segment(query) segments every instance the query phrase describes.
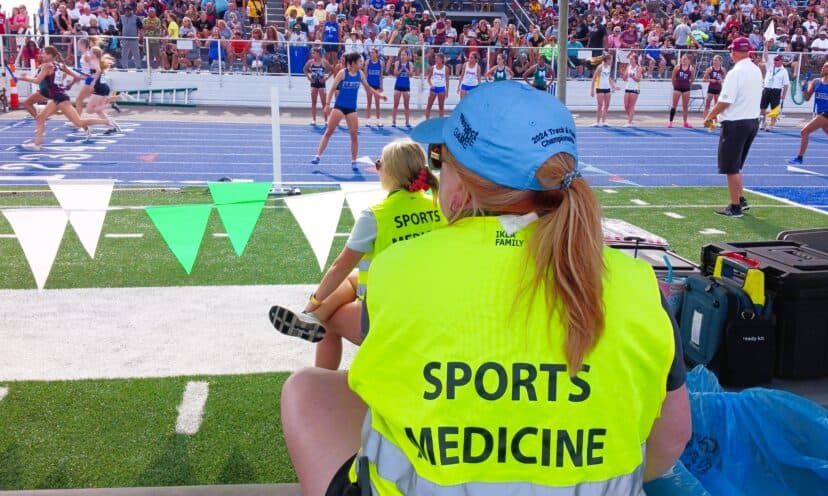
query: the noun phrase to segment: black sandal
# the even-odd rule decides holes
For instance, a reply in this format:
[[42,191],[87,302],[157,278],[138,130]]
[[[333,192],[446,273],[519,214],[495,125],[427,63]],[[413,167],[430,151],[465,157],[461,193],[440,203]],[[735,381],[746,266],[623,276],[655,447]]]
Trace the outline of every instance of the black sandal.
[[300,338],[315,343],[322,340],[326,331],[319,320],[311,314],[303,313],[296,313],[286,308],[277,305],[272,307],[269,312],[269,319],[276,330],[283,334]]

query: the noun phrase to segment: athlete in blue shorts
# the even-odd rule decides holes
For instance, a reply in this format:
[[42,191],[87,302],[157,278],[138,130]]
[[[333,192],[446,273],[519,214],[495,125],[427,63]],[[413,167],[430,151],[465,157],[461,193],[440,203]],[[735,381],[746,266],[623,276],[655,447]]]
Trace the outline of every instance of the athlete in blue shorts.
[[[333,84],[328,93],[328,104],[325,108],[325,112],[329,115],[326,130],[320,141],[317,152],[311,162],[313,164],[319,164],[322,154],[326,148],[331,137],[341,120],[345,119],[347,123],[351,142],[352,170],[358,170],[357,157],[359,148],[358,137],[358,126],[357,97],[359,88],[363,87],[367,93],[371,93],[383,101],[387,99],[381,92],[370,87],[367,83],[366,78],[361,69],[363,62],[362,56],[357,53],[350,53],[345,58],[345,68],[339,71],[335,77]],[[334,108],[330,109],[330,102],[334,100],[334,95],[337,91]]]

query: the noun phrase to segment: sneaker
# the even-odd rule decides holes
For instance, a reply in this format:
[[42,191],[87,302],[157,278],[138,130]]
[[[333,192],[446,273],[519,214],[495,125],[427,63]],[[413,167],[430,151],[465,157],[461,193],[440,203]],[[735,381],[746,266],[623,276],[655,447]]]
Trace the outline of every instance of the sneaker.
[[668,122],[667,127],[667,128],[671,128],[673,127],[673,123],[672,122]]
[[384,126],[384,123],[380,118],[377,122],[377,127],[383,128],[382,127]]
[[19,146],[22,148],[29,151],[41,151],[42,147],[39,145],[34,144],[36,143],[24,143]]
[[359,164],[360,166],[359,162],[356,161],[352,161],[351,166],[352,170],[355,171],[359,171],[360,169]]
[[596,122],[592,124],[591,123],[590,127],[600,127],[601,125],[601,123],[600,122]]
[[724,208],[720,210],[716,210],[715,213],[722,216],[739,218],[743,216],[743,213],[741,207],[732,205],[729,205]]
[[410,123],[406,123],[405,126],[409,131],[410,129],[411,131],[412,127]]
[[395,128],[397,127],[396,122],[394,122],[392,121],[391,127]]
[[634,127],[633,123],[631,122],[626,122],[623,127],[628,128]]
[[115,119],[110,119],[111,124],[113,129],[117,130],[115,131],[121,133],[122,131],[122,129],[118,123]]
[[787,160],[787,163],[793,165],[802,165],[804,161],[802,158],[798,157],[794,157],[794,158]]
[[750,207],[746,200],[747,199],[742,198],[741,200],[740,198],[740,208],[742,212],[746,212],[746,211],[750,210]]
[[317,126],[317,122],[316,119],[313,119],[310,123],[309,125],[315,127]]
[[122,113],[122,109],[121,108],[116,102],[112,102],[111,105],[112,108],[118,113]]
[[683,125],[684,128],[687,128],[690,129],[694,127],[690,125],[688,121],[687,123],[686,120]]
[[320,158],[319,156],[316,156],[309,162],[314,165],[318,165],[319,164],[321,159]]
[[118,129],[114,128],[110,128],[104,131],[103,134],[107,136],[114,134],[118,132]]
[[86,128],[84,131],[84,138],[87,142],[88,141],[92,140],[92,132],[91,128]]
[[315,316],[305,313],[296,313],[288,309],[277,305],[272,307],[269,312],[269,319],[276,330],[283,334],[300,338],[315,343],[321,341],[325,335],[325,330],[321,323]]
[[601,127],[610,127],[610,126],[605,120],[603,123],[602,121]]

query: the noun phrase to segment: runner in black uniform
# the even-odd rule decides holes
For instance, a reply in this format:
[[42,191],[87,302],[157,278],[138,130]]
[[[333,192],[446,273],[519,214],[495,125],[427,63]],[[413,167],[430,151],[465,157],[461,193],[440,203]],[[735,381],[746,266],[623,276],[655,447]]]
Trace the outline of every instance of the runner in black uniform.
[[58,51],[53,46],[44,47],[42,58],[43,64],[39,73],[35,77],[19,76],[17,79],[39,85],[40,94],[49,100],[45,109],[36,117],[36,133],[33,143],[28,143],[21,145],[27,150],[40,151],[45,129],[45,123],[50,116],[59,110],[75,125],[85,130],[88,136],[90,136],[89,126],[96,125],[107,125],[109,121],[102,119],[81,119],[62,87],[55,83],[55,75],[58,68],[79,80],[81,76],[67,70],[62,63],[62,59]]
[[682,108],[684,124],[684,128],[691,128],[688,119],[688,111],[691,86],[694,79],[694,68],[691,63],[690,57],[686,54],[681,57],[679,65],[673,70],[672,79],[673,88],[672,99],[668,127],[672,127],[679,98],[680,97],[682,101]]

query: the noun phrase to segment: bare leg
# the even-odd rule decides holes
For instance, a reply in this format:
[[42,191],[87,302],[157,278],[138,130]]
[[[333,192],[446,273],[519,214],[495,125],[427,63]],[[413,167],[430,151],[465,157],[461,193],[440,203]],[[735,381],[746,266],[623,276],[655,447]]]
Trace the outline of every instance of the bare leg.
[[798,156],[804,156],[807,150],[810,134],[819,129],[825,129],[828,124],[828,120],[821,116],[817,116],[808,123],[802,130],[800,134],[801,138]]
[[319,90],[316,88],[311,88],[311,100],[312,106],[311,110],[312,116],[312,120],[314,124],[316,123],[317,113],[317,97]]
[[42,145],[44,130],[45,132],[45,124],[49,117],[56,112],[57,106],[54,101],[50,100],[47,104],[45,109],[36,117],[36,129],[35,133],[34,144],[39,146]]
[[427,105],[425,111],[425,119],[429,119],[434,102],[437,95],[433,92],[430,91],[429,94],[427,101]]
[[349,131],[351,148],[352,162],[355,162],[357,158],[359,148],[358,135],[358,116],[357,112],[353,112],[345,117],[348,127]]
[[445,93],[438,95],[438,105],[439,115],[440,117],[444,117],[445,111],[445,107],[446,93]]
[[682,98],[682,110],[683,120],[685,124],[688,123],[688,119],[689,101],[690,92],[683,92],[681,96]]
[[334,109],[331,113],[327,123],[327,127],[323,136],[320,141],[316,156],[321,156],[324,152],[332,135],[335,131],[339,123],[344,116],[340,110]]
[[283,385],[281,397],[281,417],[286,443],[304,495],[309,496],[323,496],[335,474],[345,461],[359,449],[361,427],[367,408],[357,395],[349,389],[346,372],[337,372],[318,369],[304,369],[293,374]]
[[392,110],[391,117],[392,121],[392,125],[396,125],[396,119],[398,108],[400,102],[401,92],[395,91],[394,93]]
[[78,94],[76,99],[75,106],[76,113],[80,116],[83,114],[84,103],[87,97],[92,94],[93,90],[92,86],[84,84]]
[[354,300],[340,307],[325,324],[326,332],[322,341],[317,344],[315,355],[315,366],[332,370],[338,369],[342,356],[342,337],[346,338],[351,342],[358,345],[363,341],[360,333],[363,304],[362,300]]
[[735,174],[728,174],[727,177],[728,188],[730,197],[730,203],[734,205],[740,205],[740,199],[743,195],[743,190],[742,173],[737,173]]
[[404,113],[406,126],[410,126],[410,92],[403,92],[403,99]]
[[634,93],[629,94],[630,99],[628,116],[630,124],[634,121],[635,114],[635,109],[637,101],[639,95]]

